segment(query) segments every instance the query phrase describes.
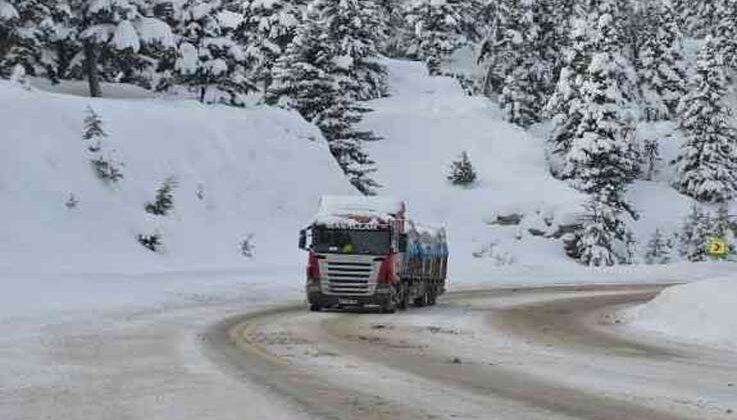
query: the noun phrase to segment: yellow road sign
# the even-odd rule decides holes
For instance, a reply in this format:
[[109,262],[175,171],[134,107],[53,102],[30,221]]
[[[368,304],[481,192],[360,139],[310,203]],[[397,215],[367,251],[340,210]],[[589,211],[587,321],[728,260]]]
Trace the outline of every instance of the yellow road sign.
[[708,254],[714,256],[726,256],[729,252],[729,245],[725,239],[721,238],[709,238],[707,249]]

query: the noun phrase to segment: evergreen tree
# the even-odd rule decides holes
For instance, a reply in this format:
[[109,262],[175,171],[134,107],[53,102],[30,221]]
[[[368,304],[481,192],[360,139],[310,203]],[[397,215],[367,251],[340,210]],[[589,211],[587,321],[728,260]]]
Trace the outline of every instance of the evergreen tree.
[[312,121],[321,113],[330,107],[333,97],[339,94],[336,84],[336,72],[334,62],[334,49],[329,41],[328,34],[323,30],[315,13],[311,12],[307,16],[307,20],[299,26],[294,39],[289,45],[285,53],[276,62],[273,71],[274,80],[266,94],[266,101],[271,104],[295,109],[308,121]]
[[572,21],[571,29],[568,42],[569,46],[564,54],[565,64],[560,72],[556,87],[546,105],[546,113],[552,116],[553,126],[548,142],[548,158],[552,175],[560,179],[569,179],[572,175],[566,164],[566,158],[571,148],[577,129],[583,117],[581,103],[583,94],[582,89],[591,59],[592,46],[585,20],[576,16]]
[[627,114],[627,103],[621,92],[617,90],[617,75],[619,68],[613,56],[608,53],[601,53],[594,56],[588,73],[593,80],[587,80],[582,87],[582,97],[575,110],[580,119],[580,123],[576,129],[567,158],[567,163],[574,186],[587,193],[597,193],[608,185],[623,186],[633,181],[639,173],[639,154],[633,139],[634,133],[631,118]]
[[710,0],[708,1],[703,1],[686,3],[685,1],[679,1],[676,6],[681,10],[682,14],[688,33],[693,36],[702,37],[710,33],[724,14],[727,6],[733,0]]
[[658,173],[659,162],[663,160],[660,158],[659,143],[655,140],[645,140],[643,143],[642,167],[641,173],[644,175],[642,179],[649,181],[653,181]]
[[716,43],[713,39],[709,39],[699,55],[696,65],[696,76],[692,81],[688,95],[683,98],[680,107],[680,127],[685,139],[675,163],[676,173],[673,185],[680,192],[703,202],[724,202],[734,197],[737,192],[737,132],[732,125],[732,111],[726,103],[727,84],[723,67],[722,58],[718,53]]
[[149,5],[143,0],[90,0],[81,2],[78,12],[84,55],[84,72],[88,80],[91,97],[101,96],[100,79],[123,81],[135,81],[154,65],[156,61],[147,56],[147,48],[155,48],[159,46],[165,48],[173,46],[173,38],[169,26],[164,22],[150,15]]
[[382,27],[380,19],[380,13],[374,0],[314,0],[310,7],[319,17],[322,27],[328,34],[328,40],[335,50],[334,55],[335,70],[339,73],[341,87],[355,99],[360,100],[374,99],[387,95],[386,68],[376,60],[378,56],[378,47],[382,42]]
[[468,153],[464,151],[461,155],[459,160],[455,161],[452,163],[450,172],[447,177],[448,180],[455,185],[467,186],[473,184],[478,176],[468,156]]
[[678,250],[680,255],[690,261],[703,261],[707,259],[707,249],[709,234],[709,226],[712,224],[710,214],[703,212],[697,205],[693,205],[690,213],[685,219],[678,237]]
[[50,3],[48,14],[38,25],[37,38],[42,49],[42,53],[39,61],[44,70],[44,76],[56,83],[65,79],[77,79],[82,76],[81,57],[81,45],[79,38],[80,19],[73,9],[74,3],[67,0],[58,0]]
[[144,207],[146,212],[153,215],[164,216],[168,214],[174,207],[174,190],[176,187],[176,180],[172,177],[168,177],[157,190],[154,202],[147,202]]
[[245,18],[242,30],[248,42],[247,52],[254,62],[253,78],[262,84],[264,93],[268,90],[272,80],[272,70],[278,58],[285,53],[287,47],[294,37],[301,20],[301,11],[297,2],[288,0],[246,0],[243,7]]
[[373,163],[363,150],[363,142],[378,139],[371,133],[355,129],[367,109],[356,105],[354,94],[343,89],[346,75],[345,68],[339,66],[338,48],[332,43],[336,40],[325,29],[325,23],[318,7],[310,7],[292,42],[288,47],[285,54],[277,60],[273,73],[274,80],[266,96],[267,102],[295,109],[308,121],[315,123],[321,130],[327,141],[331,152],[352,184],[364,194],[372,194],[377,185],[369,176],[373,169]]
[[405,23],[403,13],[402,0],[375,0],[379,13],[379,30],[381,42],[378,46],[379,51],[384,55],[390,57],[404,57],[406,54],[406,47],[402,44],[407,37],[407,28]]
[[576,233],[574,252],[572,256],[585,265],[597,267],[631,263],[633,253],[632,248],[633,243],[632,236],[622,218],[624,213],[629,210],[622,203],[621,192],[611,186],[592,196],[585,207],[586,214],[580,231]]
[[633,140],[633,124],[632,103],[636,98],[632,70],[626,50],[624,25],[625,11],[620,9],[616,0],[591,0],[590,13],[576,23],[576,29],[572,34],[572,47],[567,66],[563,69],[557,89],[549,104],[550,109],[556,113],[554,120],[555,125],[550,141],[553,157],[557,158],[550,163],[553,173],[561,178],[571,179],[576,187],[588,193],[598,192],[607,184],[618,186],[627,184],[637,176],[639,155]]
[[723,56],[724,64],[733,70],[737,69],[737,1],[732,0],[719,3],[719,8],[717,14],[716,21],[711,31],[711,33],[717,43],[717,51]]
[[404,18],[409,29],[406,34],[407,38],[404,42],[409,57],[425,61],[430,75],[437,75],[442,73],[442,65],[453,52],[473,39],[478,37],[477,28],[473,21],[473,13],[478,10],[476,2],[470,2],[462,0],[415,0],[407,6],[404,12]]
[[540,6],[543,2],[539,0],[501,0],[496,5],[496,19],[492,25],[490,34],[482,44],[479,60],[487,64],[485,87],[485,93],[489,96],[499,95],[499,102],[509,121],[524,127],[540,121],[542,109],[547,98],[551,76],[552,66],[544,61],[544,35],[541,24],[542,17]]
[[665,237],[660,229],[656,229],[652,237],[648,243],[644,261],[648,264],[666,264],[672,261],[673,243],[671,239]]
[[86,115],[83,121],[82,137],[85,142],[88,157],[97,177],[102,180],[107,182],[116,183],[124,177],[121,169],[123,164],[112,157],[113,152],[108,152],[104,142],[108,136],[103,127],[103,123],[101,117],[89,106]]
[[314,122],[319,128],[328,141],[331,152],[353,186],[364,195],[374,195],[376,189],[380,186],[369,176],[375,171],[374,162],[363,149],[363,142],[380,140],[372,132],[359,130],[355,127],[360,123],[362,118],[361,114],[368,111],[358,106],[350,99],[344,95],[338,94],[331,105],[317,116]]
[[723,240],[727,243],[729,248],[726,256],[721,258],[725,258],[732,260],[737,256],[737,220],[729,214],[729,208],[727,204],[723,204],[719,206],[713,219],[713,225],[710,230],[710,236],[713,238],[718,238]]
[[15,64],[9,57],[11,50],[17,41],[20,15],[15,7],[11,4],[4,0],[0,0],[0,78],[8,78]]
[[38,73],[41,54],[37,30],[38,25],[48,12],[45,2],[38,0],[32,0],[16,1],[11,3],[4,0],[0,0],[0,77],[8,78],[16,65],[22,66],[26,74],[34,75]]
[[639,30],[637,40],[637,66],[640,88],[645,101],[645,114],[649,120],[670,119],[675,116],[679,100],[687,92],[687,65],[685,60],[681,34],[676,13],[667,2],[662,3],[654,0],[648,0],[640,11],[642,18],[642,25]]
[[245,96],[257,88],[248,78],[249,63],[244,47],[234,40],[235,33],[243,21],[241,16],[224,8],[221,1],[197,0],[186,0],[181,10],[176,31],[179,36],[178,45],[178,55],[175,65],[176,76],[175,83],[186,86],[197,94],[201,103],[221,103],[238,106],[245,105]]

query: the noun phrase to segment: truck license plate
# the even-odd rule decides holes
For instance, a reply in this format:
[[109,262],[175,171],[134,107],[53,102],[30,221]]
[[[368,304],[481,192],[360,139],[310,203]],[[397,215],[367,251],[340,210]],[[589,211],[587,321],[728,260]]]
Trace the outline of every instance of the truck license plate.
[[355,299],[351,299],[339,298],[338,301],[339,304],[346,305],[357,305],[358,303],[359,302]]

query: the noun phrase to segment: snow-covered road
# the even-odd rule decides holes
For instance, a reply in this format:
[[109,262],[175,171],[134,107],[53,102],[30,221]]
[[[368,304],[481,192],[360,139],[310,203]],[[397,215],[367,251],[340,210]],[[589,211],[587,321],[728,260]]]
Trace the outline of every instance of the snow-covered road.
[[613,419],[737,418],[737,353],[672,342],[630,331],[616,316],[617,311],[652,298],[664,285],[590,285],[479,289],[449,293],[433,308],[415,308],[391,316],[373,313],[307,312],[296,289],[283,288],[284,298],[294,303],[275,306],[249,301],[246,296],[253,293],[252,285],[241,294],[130,309],[92,311],[86,316],[76,313],[39,323],[32,317],[15,319],[0,326],[0,419],[25,419],[379,419],[456,418],[495,419]]
[[437,307],[412,310],[395,316],[366,313],[306,313],[302,307],[288,307],[235,317],[218,324],[207,333],[207,350],[223,368],[257,381],[316,416],[328,418],[385,419],[406,418],[555,419],[559,418],[624,419],[737,418],[732,411],[737,407],[737,355],[674,343],[655,342],[647,337],[632,338],[628,330],[617,322],[616,310],[651,299],[663,286],[592,286],[481,290],[449,294]]

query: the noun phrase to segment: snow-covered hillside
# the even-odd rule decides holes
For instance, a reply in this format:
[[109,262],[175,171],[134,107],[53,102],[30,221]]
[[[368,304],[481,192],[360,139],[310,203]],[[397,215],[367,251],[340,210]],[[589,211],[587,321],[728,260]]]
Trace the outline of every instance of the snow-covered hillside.
[[[390,71],[391,96],[370,102],[374,112],[367,114],[365,125],[384,139],[369,145],[369,153],[377,161],[379,182],[384,185],[382,192],[407,199],[412,212],[422,221],[447,225],[453,254],[451,272],[459,277],[483,273],[494,278],[494,267],[510,265],[530,269],[545,267],[545,271],[580,272],[578,265],[565,256],[560,240],[530,235],[530,229],[552,234],[562,224],[571,223],[581,216],[586,197],[550,175],[544,151],[547,126],[543,125],[526,131],[505,121],[497,105],[486,98],[467,96],[453,79],[444,77],[429,77],[422,63],[387,59],[386,64]],[[671,123],[642,126],[643,136],[668,140],[661,144],[662,161],[658,167],[660,174],[652,181],[636,181],[630,189],[628,198],[641,217],[631,225],[639,243],[639,261],[649,239],[657,227],[666,232],[677,232],[693,201],[673,190],[668,183],[670,172],[667,162],[677,153],[678,140],[664,137],[674,129]],[[472,187],[466,188],[452,185],[446,178],[451,162],[466,150],[480,177]],[[492,224],[500,216],[515,215],[523,216],[519,225],[503,226]]]
[[[270,107],[252,107],[246,110],[217,106],[204,106],[192,101],[146,97],[138,91],[115,87],[116,99],[92,99],[66,94],[24,89],[13,83],[1,83],[2,121],[6,138],[0,158],[0,200],[7,223],[1,227],[0,269],[6,272],[105,272],[224,267],[294,266],[294,281],[299,283],[299,268],[304,258],[296,248],[296,231],[310,220],[321,194],[354,192],[331,157],[319,131],[294,113]],[[545,126],[527,132],[504,121],[498,107],[486,98],[466,96],[452,78],[428,76],[423,63],[385,59],[390,75],[391,96],[368,103],[374,111],[366,115],[365,125],[384,139],[368,145],[368,152],[377,163],[381,194],[405,198],[411,215],[424,223],[446,225],[451,243],[451,279],[502,280],[497,272],[536,271],[542,267],[562,282],[576,272],[589,278],[594,273],[565,257],[560,240],[530,235],[530,229],[550,233],[579,215],[585,197],[549,174],[543,150]],[[642,217],[633,227],[643,245],[657,226],[676,231],[691,202],[673,191],[664,178],[657,182],[636,182],[629,196]],[[81,132],[88,105],[100,114],[109,137],[104,141],[123,163],[124,180],[109,186],[97,179],[87,160]],[[143,208],[167,177],[176,179],[174,212],[168,216],[150,216]],[[480,177],[473,187],[452,186],[446,178],[451,161],[467,150]],[[137,243],[137,234],[161,232],[165,251],[154,254]],[[254,255],[250,260],[240,255],[239,242],[253,233]],[[493,225],[498,216],[524,215],[519,226]],[[73,208],[65,207],[71,193],[80,202]],[[74,94],[74,85],[54,88]],[[664,146],[665,158],[677,148]],[[503,278],[512,282],[517,276]]]
[[[0,85],[0,126],[4,127],[0,158],[0,206],[4,222],[0,228],[0,269],[4,272],[138,272],[162,268],[251,266],[255,264],[289,264],[300,258],[296,245],[296,235],[301,223],[308,219],[322,193],[346,193],[351,191],[330,155],[320,133],[296,114],[275,108],[257,107],[246,110],[220,106],[204,106],[195,102],[146,99],[92,99],[25,89],[4,81]],[[101,116],[109,137],[103,142],[123,164],[124,179],[110,186],[97,179],[87,158],[81,134],[82,122],[89,105]],[[145,202],[153,200],[157,189],[168,176],[176,180],[173,212],[167,216],[151,216],[144,211]],[[153,253],[137,243],[137,234],[161,233],[165,249],[160,253]],[[240,254],[239,243],[250,235],[255,249],[251,261]],[[79,203],[71,209],[66,206],[71,194]]]

